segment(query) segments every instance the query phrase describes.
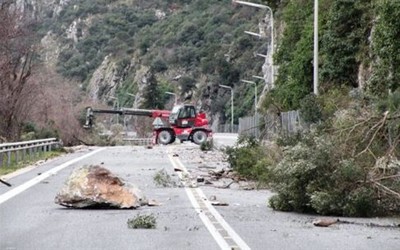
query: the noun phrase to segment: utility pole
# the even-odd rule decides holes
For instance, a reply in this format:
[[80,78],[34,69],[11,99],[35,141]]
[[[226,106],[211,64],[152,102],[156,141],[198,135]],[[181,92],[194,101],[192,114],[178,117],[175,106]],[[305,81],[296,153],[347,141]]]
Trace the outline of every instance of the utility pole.
[[318,52],[319,47],[318,42],[318,0],[314,0],[314,55],[313,64],[314,68],[313,75],[313,91],[315,95],[318,95]]

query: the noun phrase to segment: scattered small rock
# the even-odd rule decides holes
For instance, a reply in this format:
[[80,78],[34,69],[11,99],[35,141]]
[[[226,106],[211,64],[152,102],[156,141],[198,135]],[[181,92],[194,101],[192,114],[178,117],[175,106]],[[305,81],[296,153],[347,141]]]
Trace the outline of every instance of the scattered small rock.
[[197,168],[201,169],[216,169],[216,167],[214,166],[202,165]]
[[207,180],[205,180],[204,184],[211,185],[209,184],[213,184],[211,181]]
[[336,219],[332,219],[328,218],[326,219],[318,219],[313,221],[313,225],[315,226],[322,227],[327,227],[336,223],[340,220]]
[[147,203],[148,206],[159,206],[162,204],[154,200],[149,200]]
[[230,204],[223,202],[218,201],[215,201],[211,202],[211,205],[216,206],[227,206]]
[[191,231],[197,231],[201,228],[198,226],[192,226],[194,227],[190,227],[186,230]]

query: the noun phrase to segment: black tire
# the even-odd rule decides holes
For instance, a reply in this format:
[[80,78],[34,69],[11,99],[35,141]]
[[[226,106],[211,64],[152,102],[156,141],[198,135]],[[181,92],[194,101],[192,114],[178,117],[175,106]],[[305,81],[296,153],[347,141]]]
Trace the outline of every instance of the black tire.
[[205,131],[201,130],[198,130],[194,132],[192,136],[192,140],[195,144],[200,145],[205,142],[207,141],[207,133]]
[[158,142],[161,144],[166,145],[171,143],[172,141],[172,137],[173,137],[170,131],[166,130],[162,130],[158,135]]

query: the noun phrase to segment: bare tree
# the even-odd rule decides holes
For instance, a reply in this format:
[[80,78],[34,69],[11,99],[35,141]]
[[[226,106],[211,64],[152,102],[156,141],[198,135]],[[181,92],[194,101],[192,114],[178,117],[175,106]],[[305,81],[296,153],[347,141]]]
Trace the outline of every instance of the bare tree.
[[27,21],[19,11],[10,9],[10,2],[0,3],[0,18],[1,22],[0,29],[0,115],[0,136],[9,140],[18,139],[21,129],[21,125],[28,111],[30,106],[35,98],[37,84],[29,81],[32,71],[34,54],[35,50],[33,44],[33,33]]
[[79,120],[81,118],[85,116],[85,106],[92,106],[81,99],[84,97],[80,92],[77,83],[68,80],[62,77],[51,69],[42,67],[31,77],[36,82],[40,82],[40,91],[38,91],[39,100],[35,100],[35,105],[32,107],[27,119],[41,128],[45,128],[56,132],[59,137],[63,140],[64,144],[69,145],[79,143],[79,141],[83,136],[83,127]]

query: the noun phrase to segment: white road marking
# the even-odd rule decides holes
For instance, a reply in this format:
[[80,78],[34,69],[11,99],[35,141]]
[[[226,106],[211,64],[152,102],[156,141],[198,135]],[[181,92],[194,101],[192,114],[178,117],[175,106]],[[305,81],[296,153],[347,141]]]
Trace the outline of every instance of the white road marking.
[[[236,233],[211,204],[206,197],[201,189],[197,187],[196,188],[192,188],[185,186],[185,190],[195,210],[198,214],[200,218],[221,249],[250,249],[250,248],[237,233]],[[168,152],[168,156],[174,168],[178,168],[184,171],[177,173],[181,180],[184,176],[189,174],[186,168],[178,158],[174,157]],[[225,232],[229,236],[223,236],[222,233]],[[228,243],[228,239],[231,243],[232,241],[236,244]]]
[[19,194],[49,177],[55,174],[61,170],[83,159],[93,155],[107,148],[100,148],[96,150],[82,156],[69,161],[49,170],[34,178],[9,191],[1,195],[0,196],[0,204],[1,204]]

